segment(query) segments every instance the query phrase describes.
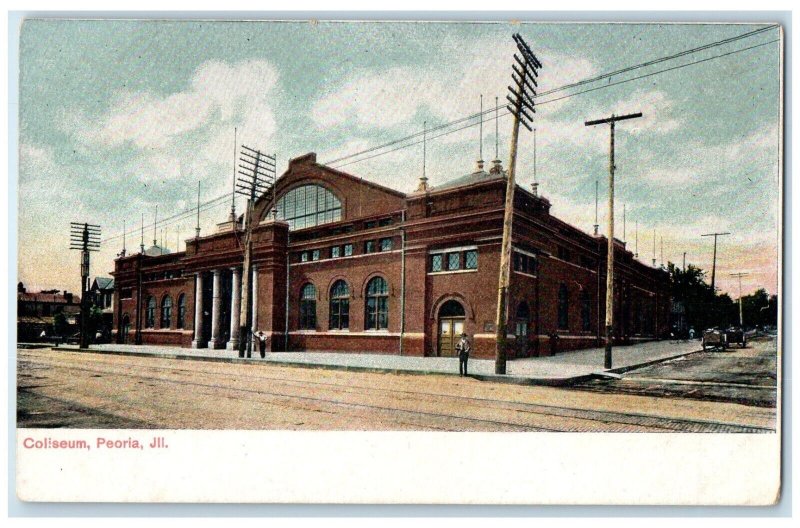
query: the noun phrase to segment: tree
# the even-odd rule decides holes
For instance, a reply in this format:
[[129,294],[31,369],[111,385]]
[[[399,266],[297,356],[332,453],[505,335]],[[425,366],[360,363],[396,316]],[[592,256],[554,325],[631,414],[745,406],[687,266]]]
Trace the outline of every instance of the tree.
[[65,336],[69,328],[69,324],[65,315],[63,312],[59,312],[54,315],[53,320],[53,328],[55,335],[60,336]]
[[684,270],[670,262],[667,269],[670,278],[673,300],[682,302],[685,308],[687,325],[694,328],[698,331],[715,326],[726,327],[738,321],[738,308],[728,294],[717,295],[706,281],[706,272],[691,264]]

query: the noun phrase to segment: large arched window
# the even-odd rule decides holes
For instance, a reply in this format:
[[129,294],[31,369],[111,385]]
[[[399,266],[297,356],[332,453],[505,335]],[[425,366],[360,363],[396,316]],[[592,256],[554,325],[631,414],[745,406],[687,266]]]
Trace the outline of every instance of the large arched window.
[[180,294],[178,298],[178,309],[177,328],[182,330],[185,326],[186,304],[186,298],[185,294]]
[[369,281],[367,286],[366,299],[365,328],[368,330],[380,330],[388,328],[388,285],[386,280],[381,277],[375,277]]
[[300,305],[300,329],[312,330],[316,329],[316,289],[313,284],[308,283],[301,288]]
[[145,328],[155,328],[156,306],[156,300],[154,296],[150,296],[147,301],[146,311],[145,316]]
[[349,300],[350,292],[347,283],[343,280],[338,280],[332,285],[330,293],[330,306],[329,329],[334,330],[349,329]]
[[162,299],[161,308],[161,318],[160,327],[162,328],[169,329],[171,325],[172,303],[171,297],[167,295]]
[[341,202],[331,191],[319,185],[304,185],[289,191],[280,198],[277,203],[277,218],[288,222],[290,230],[300,229],[337,221],[341,219]]
[[568,324],[569,302],[567,286],[562,283],[559,288],[558,295],[558,329],[564,330],[568,329]]

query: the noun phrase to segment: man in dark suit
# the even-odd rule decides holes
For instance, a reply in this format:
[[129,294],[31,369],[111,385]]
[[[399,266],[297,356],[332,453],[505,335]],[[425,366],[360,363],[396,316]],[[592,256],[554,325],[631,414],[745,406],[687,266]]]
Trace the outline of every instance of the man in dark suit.
[[468,376],[467,367],[470,351],[471,353],[471,346],[466,333],[462,333],[459,341],[456,346],[456,351],[458,352],[459,360],[459,372],[461,376]]

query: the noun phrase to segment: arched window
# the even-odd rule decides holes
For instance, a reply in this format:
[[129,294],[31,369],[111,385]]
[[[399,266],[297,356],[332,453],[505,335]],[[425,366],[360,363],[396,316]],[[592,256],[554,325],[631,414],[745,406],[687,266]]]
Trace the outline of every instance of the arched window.
[[170,296],[166,296],[162,299],[161,308],[161,318],[160,327],[162,328],[169,329],[171,325],[172,303],[172,300]]
[[155,328],[156,306],[156,301],[154,297],[150,296],[147,301],[146,311],[145,316],[145,328]]
[[330,306],[329,329],[334,330],[349,329],[349,300],[350,292],[347,283],[343,280],[338,280],[332,285],[330,293]]
[[567,286],[562,283],[559,288],[558,295],[558,329],[564,330],[568,329],[568,322],[569,302]]
[[312,330],[316,329],[316,289],[313,284],[308,283],[301,289],[300,304],[300,329]]
[[185,294],[180,294],[178,298],[178,309],[177,328],[182,330],[185,326],[186,304],[186,298]]
[[591,303],[590,294],[585,288],[581,294],[581,311],[582,327],[583,331],[591,331]]
[[366,295],[365,320],[365,328],[368,330],[380,330],[388,328],[388,285],[386,280],[381,277],[375,277],[368,282]]
[[289,191],[280,198],[277,203],[277,217],[288,222],[290,230],[301,229],[341,220],[341,202],[331,191],[319,185],[304,185]]
[[523,301],[518,306],[516,312],[515,335],[518,337],[524,337],[528,335],[528,328],[530,317],[529,305]]

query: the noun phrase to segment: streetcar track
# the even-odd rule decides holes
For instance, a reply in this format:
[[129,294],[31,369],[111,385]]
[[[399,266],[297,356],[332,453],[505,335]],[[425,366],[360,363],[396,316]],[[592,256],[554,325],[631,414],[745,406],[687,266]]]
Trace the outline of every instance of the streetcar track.
[[[263,376],[237,373],[237,377],[242,377],[257,381],[263,380],[276,381],[299,387],[317,385],[348,394],[360,394],[356,389],[380,392],[455,398],[492,404],[510,412],[521,412],[546,416],[564,417],[579,421],[590,421],[608,425],[615,424],[655,428],[669,431],[702,428],[708,426],[735,431],[754,432],[773,432],[769,428],[706,420],[698,420],[675,418],[635,413],[624,414],[607,411],[590,411],[583,409],[522,402],[417,391],[368,387],[356,385],[343,386],[337,383],[295,380],[270,376]],[[373,409],[388,412],[406,413],[437,417],[447,419],[464,420],[544,431],[555,431],[559,430],[538,426],[534,426],[512,422],[447,414],[355,403],[332,399],[318,398],[227,386],[231,390],[268,395],[281,398],[295,398],[335,405]],[[165,371],[181,375],[199,373],[207,375],[219,374],[218,372],[205,370],[195,371],[164,366],[158,366],[138,363],[142,367],[157,371]],[[175,380],[179,384],[220,389],[219,385],[204,384],[196,382]],[[92,363],[114,368],[114,363],[94,358]],[[60,365],[65,368],[96,373],[96,370],[65,365]],[[133,374],[141,379],[153,379],[166,384],[165,380]],[[107,373],[117,375],[132,375],[128,372],[105,371]],[[581,416],[584,412],[606,417]],[[515,406],[527,408],[523,409],[508,408]],[[42,359],[53,361],[49,356]]]
[[[237,373],[238,377],[248,378],[254,380],[265,380],[278,381],[299,386],[306,385],[321,385],[352,394],[360,394],[350,388],[379,392],[409,394],[413,396],[433,396],[475,401],[482,403],[491,403],[493,407],[513,411],[509,406],[518,406],[537,409],[533,411],[527,409],[517,410],[517,412],[527,412],[549,416],[572,418],[578,420],[592,421],[608,424],[638,425],[668,430],[684,430],[680,424],[688,425],[693,429],[707,425],[724,429],[729,428],[759,432],[774,432],[774,428],[708,420],[701,420],[637,413],[620,413],[612,411],[584,409],[543,404],[448,394],[432,392],[382,388],[357,385],[343,385],[336,383],[298,380],[268,376]],[[213,375],[219,372],[202,369],[197,371],[167,366],[156,366],[144,363],[136,363],[146,368],[191,374],[199,372]],[[114,367],[115,363],[94,357],[94,362]],[[596,416],[598,415],[606,416],[605,420]]]
[[[460,420],[521,428],[533,431],[559,432],[560,430],[496,420],[469,417],[443,413],[436,413],[425,411],[401,409],[361,403],[346,402],[339,400],[320,398],[310,396],[294,395],[264,390],[225,386],[225,389],[251,394],[271,396],[286,400],[291,400],[292,398],[337,406],[371,409],[379,411],[421,415],[453,420]],[[176,383],[181,385],[217,389],[224,388],[219,385],[203,383],[192,381],[170,380],[155,380],[162,383]],[[73,370],[95,372],[95,370],[77,367],[64,367]],[[137,374],[130,374],[129,376],[147,379],[153,379]],[[292,405],[291,401],[286,401],[291,406],[308,411],[308,408],[303,408]],[[109,371],[101,371],[111,374],[122,374]],[[237,399],[226,395],[228,399]]]

